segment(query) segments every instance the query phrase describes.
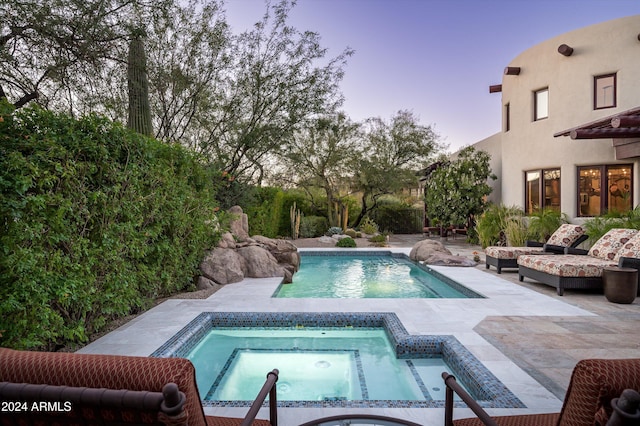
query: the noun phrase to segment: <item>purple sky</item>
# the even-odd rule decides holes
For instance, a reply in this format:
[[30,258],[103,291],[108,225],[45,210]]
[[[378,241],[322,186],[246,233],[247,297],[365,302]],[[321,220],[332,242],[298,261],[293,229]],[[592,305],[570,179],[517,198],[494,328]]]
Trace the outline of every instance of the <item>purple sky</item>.
[[[289,23],[301,31],[310,30],[320,33],[322,46],[329,48],[329,57],[334,57],[348,46],[356,51],[349,60],[341,87],[346,99],[342,109],[354,120],[359,121],[371,117],[389,118],[401,109],[408,109],[419,117],[421,124],[432,125],[451,151],[476,142],[501,130],[501,93],[489,94],[489,85],[500,84],[504,67],[523,51],[545,40],[575,29],[621,17],[640,14],[640,1],[636,0],[300,0],[291,13]],[[227,19],[234,33],[240,33],[262,18],[265,10],[265,0],[226,0]]]

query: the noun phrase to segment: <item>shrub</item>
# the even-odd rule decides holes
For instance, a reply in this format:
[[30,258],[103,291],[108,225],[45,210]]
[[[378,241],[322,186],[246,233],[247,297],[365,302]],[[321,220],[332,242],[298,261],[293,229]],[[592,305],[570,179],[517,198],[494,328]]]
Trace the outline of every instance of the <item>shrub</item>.
[[504,233],[506,237],[508,246],[517,247],[521,247],[525,245],[528,238],[528,228],[524,217],[513,216],[510,220],[506,222]]
[[406,203],[397,201],[395,202],[387,203],[380,205],[372,213],[371,219],[377,224],[377,231],[380,231],[403,234],[422,233],[423,223],[423,218],[424,212],[422,208],[416,208]]
[[324,232],[328,227],[328,220],[326,217],[318,216],[304,216],[301,218],[300,231],[300,238],[313,238],[322,236]]
[[529,233],[531,238],[543,242],[549,239],[550,236],[564,223],[568,223],[567,215],[555,210],[548,208],[544,208],[543,210],[532,213],[529,222]]
[[110,319],[137,312],[151,305],[151,299],[190,288],[205,250],[215,244],[215,204],[211,184],[213,177],[192,153],[179,146],[165,144],[135,133],[105,119],[91,116],[77,120],[65,115],[28,107],[12,114],[7,103],[0,103],[0,197],[0,347],[53,349],[57,346],[85,342],[90,334],[100,330]]
[[357,236],[357,232],[353,229],[348,229],[345,231],[345,235],[347,235],[352,238],[356,238]]
[[605,233],[614,228],[621,228],[640,229],[640,205],[634,209],[624,213],[614,212],[610,212],[601,217],[595,217],[588,220],[584,223],[587,235],[589,236],[589,243],[592,244],[603,236]]
[[334,226],[334,227],[329,228],[326,233],[327,236],[339,235],[343,233],[343,231],[341,227]]
[[370,218],[367,215],[362,221],[360,225],[360,229],[363,233],[371,235],[372,234],[376,234],[378,231],[378,227],[376,223]]
[[511,206],[501,205],[490,205],[484,213],[479,217],[476,225],[476,229],[479,241],[483,248],[490,246],[499,244],[501,241],[501,237],[507,225],[507,222],[512,218],[521,218],[524,213],[519,207]]
[[336,247],[347,248],[353,248],[357,246],[355,240],[350,237],[346,237],[341,239],[336,243]]
[[254,189],[255,204],[248,206],[245,212],[248,216],[250,235],[261,235],[272,238],[278,237],[280,228],[281,218],[285,209],[288,217],[289,211],[284,206],[284,195],[282,190],[278,188],[268,187],[259,187]]
[[380,235],[376,235],[369,238],[368,239],[369,242],[379,243],[382,242],[386,242],[386,236],[382,234],[378,234]]

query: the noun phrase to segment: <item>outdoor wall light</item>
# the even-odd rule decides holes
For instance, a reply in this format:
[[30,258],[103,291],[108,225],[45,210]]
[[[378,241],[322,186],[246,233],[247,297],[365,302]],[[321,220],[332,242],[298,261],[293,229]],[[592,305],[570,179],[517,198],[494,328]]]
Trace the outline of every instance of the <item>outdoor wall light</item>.
[[521,70],[521,68],[519,67],[506,67],[504,70],[504,74],[507,75],[519,75]]
[[558,48],[558,52],[563,55],[569,57],[567,56],[571,56],[574,50],[573,48],[565,44],[561,44]]
[[489,88],[489,93],[497,93],[502,91],[502,85],[500,84],[496,85],[490,85]]

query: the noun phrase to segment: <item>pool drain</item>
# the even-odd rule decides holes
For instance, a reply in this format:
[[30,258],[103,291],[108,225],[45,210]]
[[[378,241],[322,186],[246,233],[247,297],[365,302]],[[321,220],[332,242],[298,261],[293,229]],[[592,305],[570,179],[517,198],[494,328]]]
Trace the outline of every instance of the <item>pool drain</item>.
[[291,390],[291,385],[287,382],[278,382],[276,388],[277,386],[277,392],[281,394],[286,394],[290,392]]
[[315,367],[320,368],[327,368],[331,366],[331,364],[327,361],[322,360],[315,363]]

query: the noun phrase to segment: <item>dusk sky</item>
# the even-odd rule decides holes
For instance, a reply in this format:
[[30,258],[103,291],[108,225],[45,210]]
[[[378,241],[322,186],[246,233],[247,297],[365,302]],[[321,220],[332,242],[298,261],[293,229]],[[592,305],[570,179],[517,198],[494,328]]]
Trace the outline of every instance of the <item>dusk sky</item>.
[[[640,0],[299,0],[290,15],[289,24],[301,31],[311,30],[320,34],[322,46],[329,48],[328,57],[335,57],[348,46],[356,51],[348,61],[341,87],[346,99],[342,109],[356,122],[373,116],[388,119],[401,109],[411,110],[423,125],[431,125],[452,151],[481,140],[501,130],[501,94],[489,94],[489,85],[501,84],[504,67],[523,51],[545,40],[575,29],[617,18],[640,14]],[[234,33],[240,33],[261,19],[266,9],[265,0],[226,0],[227,19]]]

